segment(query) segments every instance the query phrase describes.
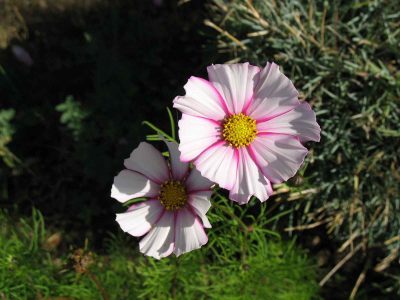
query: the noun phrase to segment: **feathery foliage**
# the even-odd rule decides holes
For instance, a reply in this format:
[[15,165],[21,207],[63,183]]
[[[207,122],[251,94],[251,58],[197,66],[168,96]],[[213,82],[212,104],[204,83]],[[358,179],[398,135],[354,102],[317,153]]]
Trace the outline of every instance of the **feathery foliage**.
[[[56,239],[46,231],[43,218],[39,211],[33,210],[32,218],[22,218],[18,221],[12,220],[3,210],[0,214],[0,221],[2,225],[0,233],[0,297],[7,299],[46,299],[50,297],[67,297],[71,299],[248,299],[316,299],[318,290],[314,268],[303,252],[294,246],[294,241],[287,243],[275,238],[267,238],[255,220],[251,232],[232,219],[233,209],[226,200],[219,199],[210,216],[217,230],[210,231],[209,242],[206,247],[178,258],[172,257],[158,261],[144,256],[136,251],[130,236],[112,235],[107,242],[106,253],[101,255],[91,252],[87,246],[83,249],[74,250],[71,246],[64,245],[61,237]],[[248,244],[245,252],[238,244],[238,240]],[[222,206],[228,215],[218,211]]]

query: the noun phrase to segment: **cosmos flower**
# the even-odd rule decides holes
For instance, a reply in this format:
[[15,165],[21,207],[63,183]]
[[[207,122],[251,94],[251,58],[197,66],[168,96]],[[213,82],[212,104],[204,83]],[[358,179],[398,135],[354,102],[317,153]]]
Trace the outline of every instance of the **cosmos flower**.
[[295,175],[302,163],[308,151],[302,144],[307,141],[320,141],[320,128],[316,121],[316,116],[309,104],[298,100],[298,93],[291,81],[281,73],[278,66],[270,62],[262,69],[247,63],[239,64],[212,65],[207,68],[209,80],[191,76],[185,87],[186,95],[174,98],[174,107],[183,113],[179,126],[181,161],[192,161],[202,175],[226,189],[230,190],[230,198],[242,204],[247,203],[252,195],[264,202],[272,192],[271,183],[280,183]]
[[142,142],[124,162],[126,168],[115,177],[110,196],[121,202],[125,202],[131,199],[145,197],[145,201],[131,205],[126,213],[117,214],[116,220],[123,231],[137,237],[145,235],[141,240],[139,244],[140,251],[146,255],[159,259],[174,253],[176,256],[199,248],[209,241],[203,227],[210,228],[211,226],[205,214],[210,207],[211,188],[212,183],[201,175],[196,169],[190,168],[188,163],[180,161],[179,157],[178,144],[171,142],[166,142],[169,148],[170,160],[166,161],[158,150],[146,142]]

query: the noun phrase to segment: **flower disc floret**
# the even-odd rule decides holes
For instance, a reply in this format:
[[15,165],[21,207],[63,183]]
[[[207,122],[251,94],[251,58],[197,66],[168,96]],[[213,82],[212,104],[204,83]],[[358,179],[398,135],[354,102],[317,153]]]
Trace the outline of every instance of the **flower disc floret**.
[[170,180],[162,184],[159,195],[159,200],[164,207],[168,210],[173,211],[178,209],[182,207],[186,204],[187,200],[187,195],[185,187],[180,181]]
[[256,121],[250,117],[243,114],[244,113],[240,113],[228,117],[224,119],[223,123],[222,134],[225,141],[229,143],[229,145],[233,146],[237,148],[247,146],[256,138],[257,132]]

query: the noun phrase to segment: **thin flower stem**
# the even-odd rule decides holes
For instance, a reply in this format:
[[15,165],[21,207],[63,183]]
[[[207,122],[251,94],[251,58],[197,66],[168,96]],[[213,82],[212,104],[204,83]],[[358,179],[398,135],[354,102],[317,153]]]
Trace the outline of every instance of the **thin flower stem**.
[[[236,215],[230,210],[227,207],[223,206],[216,202],[212,203],[219,209],[223,211],[231,217],[240,223],[240,224],[243,228],[246,233],[247,229],[247,225]],[[222,196],[218,194],[218,195],[221,199]]]
[[86,273],[88,276],[95,284],[103,299],[104,300],[108,300],[110,299],[108,295],[108,294],[95,275],[88,270],[87,269]]
[[[243,265],[245,263],[247,256],[248,247],[247,242],[248,232],[248,228],[246,224],[228,208],[214,201],[213,204],[219,209],[224,212],[228,215],[233,219],[235,219],[240,225],[243,229],[244,235],[242,246],[242,256],[241,256]],[[223,198],[220,194],[216,193],[220,199]]]
[[176,133],[175,122],[171,111],[167,106],[167,110],[170,122],[171,130],[171,136],[175,141],[176,139]]
[[172,299],[176,299],[176,288],[177,278],[179,267],[179,257],[175,257],[174,263],[175,265],[174,275],[172,280],[171,291]]

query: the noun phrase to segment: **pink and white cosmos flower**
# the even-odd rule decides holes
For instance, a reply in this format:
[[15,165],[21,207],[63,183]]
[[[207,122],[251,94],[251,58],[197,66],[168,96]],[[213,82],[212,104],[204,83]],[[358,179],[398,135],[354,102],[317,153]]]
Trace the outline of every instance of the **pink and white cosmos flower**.
[[191,76],[185,87],[186,96],[179,96],[174,99],[174,106],[184,114],[179,122],[179,130],[181,161],[192,161],[201,174],[226,189],[230,190],[230,198],[242,204],[247,203],[253,194],[263,202],[272,194],[272,183],[280,183],[295,175],[302,163],[308,151],[302,144],[307,141],[320,141],[320,128],[316,121],[316,116],[309,104],[298,100],[298,92],[290,80],[280,72],[279,67],[273,63],[269,63],[262,69],[248,63],[238,64],[212,65],[207,68],[209,80]]
[[159,259],[173,253],[177,256],[198,248],[207,243],[208,239],[204,229],[211,227],[206,214],[211,205],[209,200],[212,194],[211,187],[214,184],[204,177],[195,169],[190,167],[188,163],[180,161],[179,157],[178,144],[171,142],[166,142],[169,148],[170,160],[166,161],[158,150],[146,142],[142,142],[124,162],[126,168],[115,177],[110,196],[121,202],[125,202],[131,199],[142,197],[147,197],[146,201],[130,206],[126,213],[117,214],[116,220],[123,231],[137,237],[145,235],[139,244],[140,251],[146,255]]

